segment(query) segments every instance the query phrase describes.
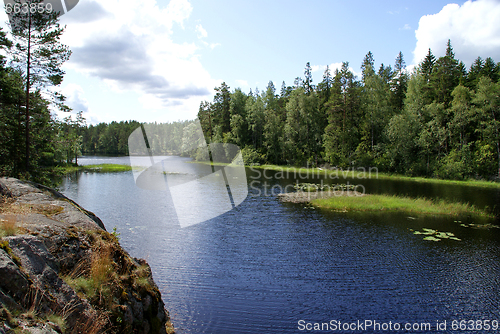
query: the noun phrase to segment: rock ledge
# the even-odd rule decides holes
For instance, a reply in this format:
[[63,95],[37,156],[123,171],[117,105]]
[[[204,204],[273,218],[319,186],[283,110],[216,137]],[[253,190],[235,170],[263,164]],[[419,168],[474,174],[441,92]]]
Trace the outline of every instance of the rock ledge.
[[116,236],[107,232],[99,218],[56,191],[38,184],[23,182],[13,178],[0,178],[0,333],[116,333],[174,333],[168,313],[165,309],[159,290],[152,277],[151,269],[145,260],[132,258],[119,244]]

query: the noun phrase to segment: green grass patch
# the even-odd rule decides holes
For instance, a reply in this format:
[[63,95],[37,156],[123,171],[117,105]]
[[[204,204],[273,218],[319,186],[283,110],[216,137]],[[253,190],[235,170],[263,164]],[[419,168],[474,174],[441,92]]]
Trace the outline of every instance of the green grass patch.
[[104,172],[122,172],[131,171],[132,169],[131,165],[111,164],[99,164],[95,165],[89,165],[75,166],[57,167],[57,171],[63,174],[79,171],[83,171]]
[[286,172],[293,175],[293,173],[304,175],[317,175],[330,177],[331,176],[338,176],[338,178],[360,178],[390,180],[409,181],[414,182],[435,184],[467,186],[500,189],[500,182],[496,182],[483,180],[450,180],[431,178],[403,176],[405,175],[392,174],[377,172],[375,168],[372,169],[366,168],[363,173],[363,170],[331,170],[316,168],[306,168],[289,166],[269,165],[254,165],[252,166],[245,166],[250,168]]
[[424,198],[414,198],[383,195],[367,195],[362,197],[354,196],[343,196],[312,200],[311,203],[316,207],[329,209],[342,212],[355,211],[388,212],[404,212],[414,214],[446,215],[455,216],[469,215],[493,218],[493,215],[485,211],[481,210],[470,204],[458,203],[454,203],[443,200],[432,200]]
[[378,173],[378,179],[385,179],[394,180],[409,181],[423,183],[428,183],[448,185],[454,185],[467,186],[487,188],[500,188],[500,182],[496,182],[483,180],[449,180],[432,178],[418,177],[411,177],[402,175],[382,173]]

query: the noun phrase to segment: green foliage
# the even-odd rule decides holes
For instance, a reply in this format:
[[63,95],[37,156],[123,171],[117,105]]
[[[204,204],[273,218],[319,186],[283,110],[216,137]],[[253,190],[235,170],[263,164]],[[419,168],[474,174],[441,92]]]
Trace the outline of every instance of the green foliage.
[[466,145],[460,150],[454,149],[439,162],[435,175],[439,178],[460,180],[464,179],[472,173],[473,168],[473,164],[472,155],[470,151],[470,146]]
[[[245,163],[264,163],[317,166],[326,163],[343,168],[376,166],[383,171],[415,176],[421,175],[455,179],[490,178],[497,173],[500,178],[500,86],[497,82],[500,68],[490,57],[485,61],[478,58],[468,73],[463,63],[456,59],[449,40],[445,55],[437,59],[430,50],[421,64],[411,74],[406,71],[403,53],[399,53],[393,68],[382,64],[376,73],[373,53],[368,52],[363,61],[361,82],[356,78],[346,62],[332,74],[327,66],[322,81],[316,86],[312,85],[311,65],[306,63],[304,78],[295,78],[294,87],[287,87],[284,81],[278,96],[272,81],[262,94],[257,90],[246,95],[239,89],[227,94],[225,85],[217,88],[213,103],[203,102],[200,106],[199,116],[205,135],[209,134],[211,142],[230,142],[244,148]],[[230,105],[229,131],[225,117],[224,105]]]
[[117,227],[115,226],[110,234],[115,237],[118,242],[120,239],[120,234],[117,230]]
[[244,148],[243,148],[241,152],[242,152],[243,162],[244,160],[245,165],[264,164],[266,159],[264,154],[261,154],[256,150],[252,147],[248,146]]

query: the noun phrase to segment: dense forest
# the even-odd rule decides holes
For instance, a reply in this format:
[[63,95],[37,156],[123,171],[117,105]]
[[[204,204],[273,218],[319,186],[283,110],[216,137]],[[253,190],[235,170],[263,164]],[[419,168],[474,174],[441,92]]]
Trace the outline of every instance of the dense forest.
[[429,48],[427,56],[411,74],[407,72],[403,56],[400,51],[393,67],[382,64],[376,70],[373,54],[369,51],[361,65],[362,77],[358,79],[349,69],[349,62],[344,62],[341,68],[332,73],[327,66],[321,82],[313,85],[311,65],[307,62],[303,78],[296,78],[293,86],[282,85],[279,94],[273,82],[269,82],[265,91],[244,93],[240,88],[233,91],[224,83],[215,89],[214,101],[201,103],[198,115],[208,142],[234,143],[242,148],[247,163],[264,163],[317,166],[326,164],[343,168],[376,166],[381,171],[446,178],[461,179],[470,177],[489,178],[500,175],[500,66],[491,59],[477,58],[469,69],[455,57],[450,40],[445,55],[437,59]]
[[[468,70],[455,56],[449,40],[445,55],[436,59],[429,48],[426,58],[410,73],[406,69],[403,53],[399,53],[393,66],[380,65],[376,68],[373,54],[369,51],[361,63],[361,79],[353,74],[347,61],[332,73],[327,66],[321,82],[314,85],[310,63],[306,64],[303,78],[297,76],[292,87],[282,83],[279,93],[272,81],[262,93],[257,89],[246,94],[239,88],[232,90],[224,83],[215,89],[214,100],[201,102],[198,117],[207,142],[235,144],[242,148],[246,163],[267,163],[298,166],[377,167],[381,171],[452,179],[500,177],[500,63],[478,57]],[[39,48],[52,52],[27,54],[21,43],[27,40],[25,32],[12,32],[11,40],[0,29],[0,46],[8,56],[0,56],[0,174],[36,179],[52,167],[77,162],[78,155],[128,155],[128,136],[142,124],[132,121],[87,125],[81,113],[59,120],[51,112],[55,106],[69,112],[62,95],[48,93],[47,87],[60,85],[64,72],[59,69],[71,52],[57,42],[63,30],[53,21],[51,31],[54,41],[42,38],[50,31],[43,27],[31,37],[34,43],[38,38]],[[193,130],[193,121],[146,125],[154,133],[149,144],[156,154],[179,154],[184,132]]]

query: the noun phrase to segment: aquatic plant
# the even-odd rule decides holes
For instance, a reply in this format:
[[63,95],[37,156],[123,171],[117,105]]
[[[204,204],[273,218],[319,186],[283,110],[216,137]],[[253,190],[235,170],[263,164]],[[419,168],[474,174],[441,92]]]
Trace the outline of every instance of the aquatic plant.
[[422,239],[428,241],[436,241],[434,242],[440,241],[443,239],[448,239],[457,241],[461,241],[462,240],[458,238],[451,232],[439,232],[441,231],[425,228],[423,228],[422,231],[419,231],[409,230],[412,231],[414,235],[422,235],[426,236]]

